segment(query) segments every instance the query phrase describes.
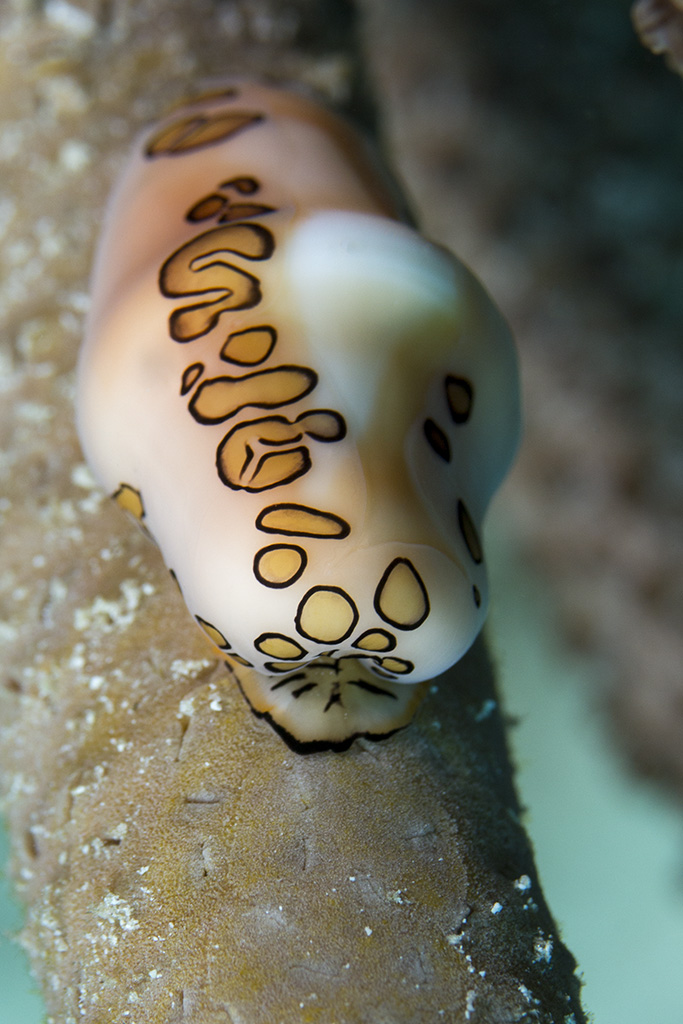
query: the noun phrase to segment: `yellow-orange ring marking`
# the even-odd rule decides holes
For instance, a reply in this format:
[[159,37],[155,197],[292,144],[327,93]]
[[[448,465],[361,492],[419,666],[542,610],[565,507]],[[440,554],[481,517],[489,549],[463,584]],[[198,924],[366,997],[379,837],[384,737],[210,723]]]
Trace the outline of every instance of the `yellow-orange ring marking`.
[[[308,555],[304,548],[291,544],[272,544],[260,549],[254,556],[253,571],[256,578],[262,585],[275,589],[285,588],[296,582],[304,572],[308,562]],[[273,563],[269,569],[269,563]]]
[[344,539],[351,533],[351,526],[346,521],[336,514],[296,503],[279,503],[263,508],[256,518],[255,524],[258,529],[266,533],[276,533],[288,536],[304,536],[328,539]]
[[251,195],[258,191],[260,187],[258,180],[250,176],[237,176],[219,184],[219,188],[225,190],[234,189],[242,195]]
[[354,630],[359,618],[359,613],[354,601],[342,588],[335,586],[315,586],[306,593],[299,604],[295,617],[296,629],[301,635],[314,642],[325,644],[337,644],[348,638]]
[[146,155],[151,158],[161,156],[177,156],[201,148],[222,143],[247,128],[264,120],[260,113],[233,111],[221,111],[210,115],[200,113],[179,118],[169,124],[165,125],[149,138],[145,151]]
[[375,653],[394,650],[397,642],[395,637],[385,629],[379,628],[365,630],[356,640],[352,642],[352,646],[362,651]]
[[220,358],[224,361],[243,366],[254,366],[266,361],[271,354],[277,339],[277,333],[275,328],[269,325],[258,325],[234,332],[229,334],[220,351]]
[[281,661],[298,661],[307,655],[306,650],[295,640],[282,634],[274,632],[266,632],[257,637],[254,642],[254,647],[262,654]]
[[118,504],[120,508],[132,515],[140,524],[145,517],[145,511],[144,504],[141,492],[137,489],[126,483],[121,483],[119,487],[112,495],[113,500]]
[[191,414],[196,421],[204,425],[212,425],[229,419],[245,408],[275,409],[293,403],[307,396],[318,384],[318,373],[307,367],[287,364],[241,375],[237,377],[221,376],[206,380],[197,388],[188,405]]
[[383,669],[393,674],[404,674],[414,671],[415,665],[408,660],[394,657],[378,659],[377,664]]
[[277,212],[277,208],[264,204],[252,202],[253,203],[229,203],[218,218],[218,223],[220,224],[243,221],[256,217],[265,215],[271,213]]
[[255,261],[268,260],[275,249],[275,240],[271,232],[260,224],[248,222],[240,222],[210,228],[185,242],[166,259],[160,268],[158,282],[160,291],[165,297],[189,300],[189,304],[176,308],[169,317],[169,327],[172,339],[181,343],[186,343],[206,334],[215,327],[223,313],[255,307],[261,300],[260,279],[229,261],[236,256]]
[[472,385],[466,378],[448,375],[445,380],[446,399],[453,422],[459,425],[464,424],[470,417],[474,399],[474,390]]
[[191,209],[186,213],[185,219],[193,223],[202,221],[218,215],[228,206],[229,200],[225,197],[214,193],[204,197],[193,205]]
[[[376,589],[373,602],[376,611],[384,621],[402,630],[412,630],[418,628],[426,619],[430,611],[430,605],[427,590],[419,574],[409,559],[397,556],[388,566],[384,572]],[[407,612],[401,609],[407,604]]]

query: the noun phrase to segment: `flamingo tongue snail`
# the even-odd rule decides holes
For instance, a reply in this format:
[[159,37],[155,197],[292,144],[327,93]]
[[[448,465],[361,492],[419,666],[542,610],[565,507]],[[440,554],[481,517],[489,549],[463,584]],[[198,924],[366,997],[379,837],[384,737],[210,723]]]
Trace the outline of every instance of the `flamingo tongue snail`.
[[382,736],[408,723],[427,681],[443,672],[466,652],[483,625],[488,589],[479,529],[488,504],[512,460],[519,436],[519,392],[514,347],[506,325],[482,286],[458,260],[399,220],[388,192],[359,139],[345,123],[309,100],[286,90],[242,83],[213,91],[170,114],[139,140],[111,200],[94,268],[92,307],[78,369],[78,424],[84,452],[98,479],[157,542],[197,622],[234,670],[247,700],[297,749],[344,748],[359,734]]

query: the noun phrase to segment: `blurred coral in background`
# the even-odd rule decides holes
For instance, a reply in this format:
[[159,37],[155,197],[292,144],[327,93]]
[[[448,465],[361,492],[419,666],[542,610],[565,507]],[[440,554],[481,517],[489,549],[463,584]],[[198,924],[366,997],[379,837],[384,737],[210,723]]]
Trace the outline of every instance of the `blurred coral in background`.
[[[609,711],[614,733],[637,767],[683,792],[683,344],[683,191],[680,186],[682,97],[680,81],[640,45],[623,5],[585,0],[570,5],[477,0],[446,10],[437,0],[397,5],[392,35],[381,43],[379,74],[384,92],[392,98],[387,134],[426,231],[459,252],[488,285],[513,325],[522,360],[526,430],[520,461],[505,491],[514,519],[514,532],[528,559],[546,579],[558,603],[566,640],[599,661],[604,687],[594,699]],[[651,45],[657,24],[657,50],[680,54],[682,5],[640,1],[633,15]]]

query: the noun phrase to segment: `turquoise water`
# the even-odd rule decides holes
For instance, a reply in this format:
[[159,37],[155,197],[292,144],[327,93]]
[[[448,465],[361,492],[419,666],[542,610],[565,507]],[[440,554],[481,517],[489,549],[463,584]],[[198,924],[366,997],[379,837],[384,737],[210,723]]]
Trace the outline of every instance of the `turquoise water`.
[[[10,889],[4,870],[0,870],[0,1024],[39,1024],[42,1020],[42,1005],[28,972],[28,962],[22,950],[11,938],[22,925],[22,913],[20,908],[11,896]],[[4,828],[0,828],[0,863],[4,868],[7,858],[7,837]]]
[[495,529],[487,541],[495,595],[488,634],[494,648],[507,712],[519,721],[510,733],[522,802],[528,809],[525,822],[531,835],[545,893],[566,942],[576,958],[584,981],[583,1004],[597,1024],[683,1024],[683,823],[679,811],[657,789],[630,776],[610,742],[597,708],[601,684],[598,668],[565,652],[559,639],[548,594],[523,569],[509,545]]
[[[487,536],[494,596],[489,633],[496,655],[507,710],[519,723],[510,731],[522,800],[528,808],[526,823],[532,836],[546,896],[584,978],[584,1004],[597,1024],[680,1024],[683,1020],[683,823],[673,807],[656,790],[627,776],[608,740],[595,707],[600,681],[595,667],[570,656],[561,646],[547,595],[523,567],[502,533],[494,527]],[[21,914],[3,876],[0,882],[0,1024],[40,1024],[42,1008],[29,977],[24,953],[7,937],[21,926]],[[0,833],[0,863],[6,859],[6,837]]]

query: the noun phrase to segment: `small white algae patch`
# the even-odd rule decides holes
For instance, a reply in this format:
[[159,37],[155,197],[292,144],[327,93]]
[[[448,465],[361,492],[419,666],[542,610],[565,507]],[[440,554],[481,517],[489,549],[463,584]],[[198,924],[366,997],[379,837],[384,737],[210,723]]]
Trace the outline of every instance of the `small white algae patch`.
[[534,962],[543,962],[550,963],[552,957],[553,945],[553,940],[550,938],[546,938],[543,934],[539,932],[534,941]]
[[108,892],[95,911],[97,917],[108,922],[118,924],[125,933],[137,930],[141,926],[133,914],[131,908],[127,901],[113,893]]
[[[170,675],[174,681],[196,678],[202,671],[210,667],[212,662],[206,659],[175,659],[170,666]],[[188,712],[182,705],[187,702],[181,702],[181,712],[184,714],[192,714],[191,708]]]

